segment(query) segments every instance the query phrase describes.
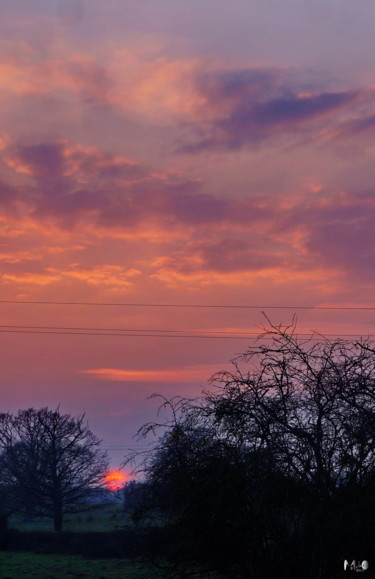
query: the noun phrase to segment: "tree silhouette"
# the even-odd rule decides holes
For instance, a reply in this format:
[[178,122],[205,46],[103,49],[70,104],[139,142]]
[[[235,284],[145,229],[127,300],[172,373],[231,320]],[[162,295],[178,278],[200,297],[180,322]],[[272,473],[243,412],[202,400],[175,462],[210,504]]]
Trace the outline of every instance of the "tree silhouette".
[[[233,372],[220,372],[211,380],[219,390],[206,396],[204,410],[216,426],[217,432],[254,449],[266,449],[271,452],[279,467],[283,472],[310,485],[320,496],[329,495],[344,487],[363,483],[373,470],[375,455],[375,358],[366,341],[352,343],[341,340],[332,341],[317,335],[302,341],[294,336],[295,325],[285,328],[274,326],[267,330],[266,337],[272,339],[272,343],[253,347],[235,359]],[[252,364],[252,370],[243,371],[241,363]]]
[[55,531],[62,531],[63,514],[82,508],[82,500],[89,495],[94,486],[102,484],[108,463],[106,454],[99,449],[100,441],[92,434],[84,420],[84,416],[74,418],[69,415],[60,413],[59,409],[52,411],[47,408],[20,410],[16,415],[6,414],[0,415],[0,447],[2,451],[0,462],[1,471],[0,480],[3,488],[7,489],[14,506],[28,514],[53,517]]
[[164,401],[163,406],[171,409],[171,419],[163,423],[149,423],[140,428],[139,435],[144,436],[162,426],[164,432],[142,464],[148,486],[148,508],[163,513],[169,533],[167,550],[163,554],[181,568],[195,561],[205,569],[217,571],[229,577],[332,577],[337,575],[348,552],[368,560],[375,528],[375,355],[370,341],[329,340],[318,334],[304,340],[299,339],[294,321],[289,327],[268,325],[257,343],[233,360],[233,370],[215,374],[202,397],[194,400],[178,398]]

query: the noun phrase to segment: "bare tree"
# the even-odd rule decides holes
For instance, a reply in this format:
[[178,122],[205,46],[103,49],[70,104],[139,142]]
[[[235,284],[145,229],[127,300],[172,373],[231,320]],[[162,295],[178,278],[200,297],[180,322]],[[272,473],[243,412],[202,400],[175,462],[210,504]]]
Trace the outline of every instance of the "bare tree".
[[366,339],[352,342],[339,339],[330,340],[316,333],[304,340],[297,335],[295,319],[290,326],[273,325],[269,320],[257,342],[233,360],[232,370],[215,373],[202,397],[193,400],[175,399],[164,400],[163,407],[170,408],[170,419],[164,423],[149,423],[140,428],[139,435],[144,437],[159,427],[163,434],[146,456],[143,465],[149,490],[148,504],[162,512],[171,530],[168,540],[172,560],[192,558],[207,568],[222,572],[227,576],[252,577],[278,576],[283,577],[332,577],[335,572],[334,561],[342,559],[343,553],[355,549],[365,555],[371,552],[370,540],[375,530],[375,351],[372,343]]
[[[375,459],[375,356],[366,339],[353,343],[339,339],[330,340],[319,335],[312,335],[309,339],[301,340],[295,334],[295,323],[287,327],[270,325],[264,336],[273,341],[253,346],[235,359],[233,372],[220,372],[213,377],[212,382],[217,390],[206,395],[204,412],[209,415],[216,426],[217,432],[255,449],[268,449],[283,472],[311,485],[321,494],[332,494],[338,489],[363,482],[373,470]],[[250,370],[244,369],[244,365],[251,366]]]
[[49,516],[53,518],[55,531],[62,531],[63,514],[82,508],[82,500],[92,492],[93,487],[102,484],[108,465],[107,455],[100,448],[100,441],[93,435],[84,419],[84,415],[76,418],[60,413],[59,409],[52,411],[47,408],[37,409],[20,410],[16,415],[6,414],[0,415],[1,481],[3,487],[9,489],[11,497],[17,507],[30,514]]

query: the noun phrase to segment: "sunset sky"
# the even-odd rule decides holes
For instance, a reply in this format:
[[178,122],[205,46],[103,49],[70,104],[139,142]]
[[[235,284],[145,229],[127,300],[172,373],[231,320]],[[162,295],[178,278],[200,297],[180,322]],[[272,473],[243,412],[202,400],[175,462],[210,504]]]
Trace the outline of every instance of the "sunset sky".
[[[375,272],[375,69],[375,2],[369,0],[72,0],[1,0],[0,139],[1,411],[47,406],[77,415],[85,412],[94,433],[101,437],[115,467],[121,462],[125,447],[144,446],[131,438],[143,422],[154,419],[157,402],[146,398],[152,394],[195,396],[215,371],[228,367],[229,360],[253,341],[240,333],[257,333],[264,309],[275,323],[289,323],[294,312],[298,313],[298,332],[375,335],[375,310],[322,308],[375,308],[374,290]],[[254,305],[251,309],[159,307],[172,305]],[[118,330],[129,330],[128,335],[116,335]],[[144,307],[112,304],[149,304]],[[320,309],[297,309],[309,305]]]

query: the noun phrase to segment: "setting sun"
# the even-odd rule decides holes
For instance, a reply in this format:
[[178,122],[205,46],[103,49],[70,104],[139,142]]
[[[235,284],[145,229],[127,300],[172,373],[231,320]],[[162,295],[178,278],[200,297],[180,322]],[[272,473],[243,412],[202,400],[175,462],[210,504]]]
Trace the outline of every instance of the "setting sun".
[[122,472],[118,470],[113,470],[108,473],[105,478],[105,484],[107,489],[111,491],[117,491],[123,488],[127,480],[127,476]]

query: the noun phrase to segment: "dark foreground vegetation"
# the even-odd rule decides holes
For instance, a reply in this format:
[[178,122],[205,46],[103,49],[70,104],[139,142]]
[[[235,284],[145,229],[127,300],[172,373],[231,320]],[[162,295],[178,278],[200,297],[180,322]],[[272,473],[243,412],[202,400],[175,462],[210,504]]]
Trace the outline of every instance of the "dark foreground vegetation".
[[139,431],[142,437],[161,427],[163,434],[145,460],[142,467],[147,481],[139,491],[142,499],[134,509],[134,517],[144,521],[158,513],[166,522],[159,535],[163,558],[170,562],[170,577],[185,576],[194,565],[200,568],[202,578],[213,570],[225,577],[261,579],[268,577],[326,579],[348,576],[352,571],[344,571],[344,561],[368,561],[369,569],[363,572],[367,578],[374,577],[375,561],[375,354],[372,344],[367,340],[351,343],[340,340],[331,341],[320,336],[302,341],[296,334],[294,325],[287,328],[270,324],[261,341],[234,360],[233,372],[222,372],[213,377],[210,389],[200,399],[188,400],[176,398],[162,402],[170,411],[170,421],[148,424]]
[[151,577],[157,578],[162,575],[149,558],[149,538],[154,534],[151,527],[146,529],[136,528],[126,515],[122,503],[111,504],[95,505],[79,515],[72,515],[64,520],[64,526],[72,530],[55,533],[51,528],[51,522],[46,519],[34,519],[25,521],[19,516],[11,517],[7,528],[2,529],[0,543],[0,579],[38,578],[59,579],[71,578],[106,579],[114,578],[129,579],[147,579]]
[[[169,412],[167,420],[144,425],[139,432],[140,437],[159,432],[159,436],[139,467],[143,478],[126,486],[122,526],[116,513],[111,526],[77,527],[65,532],[26,531],[9,516],[9,485],[3,485],[0,497],[0,546],[4,568],[27,556],[20,551],[32,552],[40,571],[38,577],[67,577],[69,565],[78,565],[77,570],[69,569],[70,577],[173,578],[232,579],[340,579],[361,571],[367,579],[375,577],[375,353],[373,344],[366,339],[353,343],[316,336],[304,341],[296,334],[295,325],[284,327],[270,325],[258,343],[233,361],[233,371],[220,372],[213,377],[209,389],[198,399],[163,399],[162,406]],[[19,516],[34,516],[25,501],[11,503],[20,507]],[[104,506],[95,506],[87,517],[86,522],[93,521]],[[29,576],[7,569],[5,577]],[[57,567],[55,572],[43,571],[46,562]],[[19,444],[16,449],[23,458],[25,447]],[[105,561],[107,566],[100,576],[96,574]],[[65,511],[74,513],[74,500]],[[370,568],[364,570],[361,565],[366,560]],[[349,570],[354,561],[357,570]],[[103,464],[99,454],[99,468]]]
[[158,578],[154,568],[142,562],[125,559],[87,560],[81,557],[72,555],[42,555],[23,553],[0,552],[0,578],[5,579],[103,579],[143,579]]

